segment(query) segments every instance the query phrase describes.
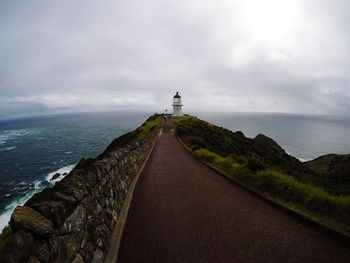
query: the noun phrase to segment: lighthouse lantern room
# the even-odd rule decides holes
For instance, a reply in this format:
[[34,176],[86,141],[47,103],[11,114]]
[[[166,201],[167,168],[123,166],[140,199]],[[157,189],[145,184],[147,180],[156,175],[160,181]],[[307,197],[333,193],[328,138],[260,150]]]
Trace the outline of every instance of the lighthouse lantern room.
[[182,116],[182,104],[183,106],[181,99],[181,97],[178,93],[180,92],[176,92],[176,94],[173,98],[173,105],[172,103],[173,109],[173,116],[177,117],[178,116]]

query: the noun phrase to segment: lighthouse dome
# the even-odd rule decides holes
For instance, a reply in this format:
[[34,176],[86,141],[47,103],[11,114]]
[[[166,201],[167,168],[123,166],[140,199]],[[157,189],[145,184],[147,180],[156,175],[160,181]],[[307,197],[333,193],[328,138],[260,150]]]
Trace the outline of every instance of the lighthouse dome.
[[178,91],[175,96],[174,94],[174,98],[181,98],[181,97],[178,93]]

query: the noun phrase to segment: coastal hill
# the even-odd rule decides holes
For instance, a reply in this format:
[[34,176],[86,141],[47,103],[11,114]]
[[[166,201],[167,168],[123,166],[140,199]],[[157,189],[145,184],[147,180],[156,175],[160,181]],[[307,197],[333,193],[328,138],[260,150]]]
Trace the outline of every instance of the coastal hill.
[[349,170],[350,168],[349,155],[338,155],[334,154],[322,156],[306,163],[302,162],[286,153],[273,139],[261,134],[252,139],[245,137],[241,131],[233,132],[229,130],[198,119],[194,117],[176,118],[176,132],[179,137],[192,153],[210,166],[234,180],[259,193],[300,212],[310,218],[346,232],[350,233],[350,198],[349,194],[350,184]]
[[245,137],[243,133],[239,131],[235,132],[211,124],[193,117],[187,117],[177,121],[177,125],[176,130],[178,135],[189,148],[200,157],[209,158],[213,152],[221,157],[230,159],[239,163],[246,162],[249,170],[265,170],[270,168],[291,176],[299,182],[310,184],[321,187],[330,194],[339,195],[350,195],[350,155],[343,155],[331,154],[319,157],[314,160],[306,162],[302,162],[287,153],[272,139],[262,134],[258,135],[252,139]]
[[245,137],[241,131],[233,132],[227,129],[219,127],[193,117],[188,117],[175,120],[177,134],[186,146],[201,160],[236,181],[240,182],[253,190],[271,198],[308,216],[346,232],[350,233],[350,198],[349,194],[350,184],[349,168],[350,169],[349,155],[338,155],[334,154],[326,155],[304,163],[286,153],[276,142],[264,135],[259,134],[253,139]]
[[[263,196],[333,229],[338,233],[345,232],[350,233],[350,198],[347,192],[350,186],[346,173],[349,169],[349,156],[329,155],[304,163],[286,153],[273,139],[261,134],[252,139],[245,137],[241,131],[234,132],[190,116],[174,118],[163,123],[164,115],[153,115],[136,130],[121,136],[115,140],[97,158],[82,159],[74,169],[63,180],[35,195],[24,206],[16,208],[11,218],[10,225],[2,234],[1,241],[6,243],[0,256],[0,262],[103,262],[111,250],[118,250],[112,241],[116,226],[126,220],[122,215],[125,208],[131,206],[125,201],[134,190],[130,190],[142,171],[126,227],[126,241],[122,241],[121,252],[125,259],[131,255],[126,248],[146,248],[133,254],[145,260],[169,255],[156,252],[172,247],[172,241],[179,245],[178,251],[185,251],[197,242],[199,251],[208,246],[221,251],[223,260],[232,252],[226,245],[234,243],[235,233],[221,240],[222,235],[220,225],[235,232],[244,227],[239,225],[244,221],[245,232],[240,232],[240,237],[255,235],[255,240],[247,239],[247,252],[257,255],[275,246],[279,254],[267,254],[282,259],[290,253],[290,248],[301,249],[306,238],[318,251],[321,246],[329,249],[316,252],[323,262],[336,255],[343,259],[350,256],[350,249],[341,243],[335,243],[324,233],[282,212],[277,208],[234,185],[230,180],[257,194]],[[305,251],[299,259],[311,258],[314,254]],[[289,250],[279,246],[282,240],[290,245]],[[148,245],[156,254],[151,255],[145,250]],[[286,225],[290,225],[288,234],[282,234]],[[177,139],[178,137],[189,151],[185,150]],[[210,227],[211,239],[205,239]],[[190,255],[194,260],[204,255]],[[260,228],[253,220],[261,220]],[[156,234],[162,239],[149,238]],[[231,196],[238,194],[239,202]],[[166,247],[158,250],[155,244]],[[272,227],[269,220],[278,224]],[[184,252],[179,258],[189,256]],[[146,243],[140,244],[141,236]],[[149,255],[144,258],[143,251]]]

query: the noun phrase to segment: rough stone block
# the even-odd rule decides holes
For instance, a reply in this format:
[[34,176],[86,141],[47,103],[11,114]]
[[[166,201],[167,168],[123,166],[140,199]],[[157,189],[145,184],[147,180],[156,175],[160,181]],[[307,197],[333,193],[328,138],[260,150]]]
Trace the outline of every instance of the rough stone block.
[[53,223],[49,220],[37,212],[33,209],[29,207],[18,206],[14,211],[11,217],[11,221],[10,222],[13,227],[13,229],[23,229],[29,232],[39,235],[49,235],[53,233],[54,232]]
[[89,186],[93,188],[96,184],[97,180],[97,175],[91,171],[90,170],[86,172],[82,175],[83,180],[85,180],[85,181]]
[[31,207],[35,209],[35,210],[39,212],[47,218],[51,220],[55,225],[60,225],[63,221],[63,219],[67,216],[65,207],[62,201],[44,201],[44,202],[32,205]]
[[72,263],[84,263],[84,261],[81,255],[79,253],[77,254],[76,255],[74,259],[73,259]]
[[32,257],[30,257],[27,263],[39,263],[41,262],[36,259]]
[[93,263],[103,263],[105,255],[102,250],[101,250],[97,248],[94,253],[93,255],[92,262]]
[[90,241],[88,241],[84,247],[85,248],[81,249],[79,253],[81,254],[85,261],[86,262],[91,262],[92,260],[93,255],[95,248],[94,244]]
[[23,261],[28,258],[29,255],[32,250],[33,240],[33,236],[23,230],[21,230],[16,233],[10,236],[8,240],[6,248],[5,253],[0,254],[0,262],[19,262]]
[[39,261],[40,262],[49,262],[53,257],[53,253],[52,255],[51,250],[47,241],[48,240],[42,239],[38,240],[36,240],[36,242],[34,244],[32,253],[33,257]]
[[76,255],[80,248],[81,241],[79,235],[75,233],[72,233],[74,234],[59,237],[59,257],[64,260],[65,258],[67,261],[72,258]]
[[76,232],[80,232],[83,228],[87,219],[86,211],[83,205],[79,205],[67,219],[65,220],[60,232],[63,233]]
[[59,191],[58,191],[54,193],[53,196],[55,200],[59,200],[63,202],[66,208],[68,208],[74,206],[76,204],[76,200],[75,198],[71,196],[66,194]]
[[81,188],[79,187],[81,186],[65,185],[65,187],[63,191],[67,194],[73,196],[77,201],[81,201],[88,192],[87,189]]

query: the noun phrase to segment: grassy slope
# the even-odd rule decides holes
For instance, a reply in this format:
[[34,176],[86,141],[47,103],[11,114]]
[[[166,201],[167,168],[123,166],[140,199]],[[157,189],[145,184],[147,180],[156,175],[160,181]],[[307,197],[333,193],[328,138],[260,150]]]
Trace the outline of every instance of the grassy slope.
[[307,166],[316,173],[319,174],[320,182],[319,184],[330,192],[332,192],[338,195],[350,195],[350,154],[345,155],[330,154],[321,156],[311,161],[305,163],[306,167]]
[[152,115],[139,127],[133,131],[125,134],[119,137],[112,142],[106,149],[103,154],[103,155],[115,149],[123,147],[128,144],[133,143],[134,143],[143,139],[148,135],[150,134],[152,130],[156,128],[160,128],[162,124],[163,117],[159,115]]
[[[257,191],[301,212],[308,215],[314,219],[346,232],[350,233],[350,196],[336,196],[328,193],[323,189],[310,183],[310,178],[314,177],[313,172],[307,169],[304,165],[293,158],[285,155],[278,145],[269,138],[262,138],[265,143],[261,144],[261,136],[255,139],[248,139],[240,132],[234,133],[226,129],[221,128],[193,117],[175,118],[174,120],[177,134],[186,145],[196,156],[205,162],[233,179],[238,181]],[[259,150],[264,147],[264,151]]]

